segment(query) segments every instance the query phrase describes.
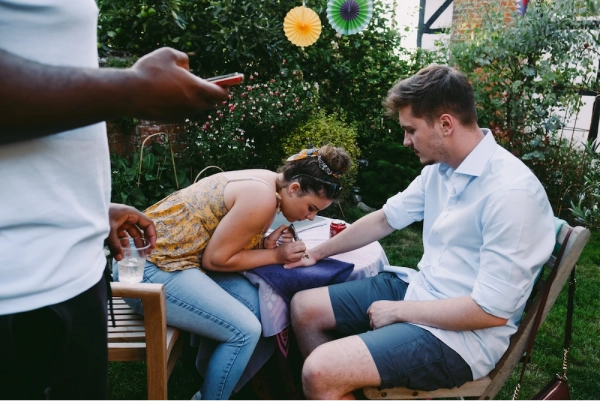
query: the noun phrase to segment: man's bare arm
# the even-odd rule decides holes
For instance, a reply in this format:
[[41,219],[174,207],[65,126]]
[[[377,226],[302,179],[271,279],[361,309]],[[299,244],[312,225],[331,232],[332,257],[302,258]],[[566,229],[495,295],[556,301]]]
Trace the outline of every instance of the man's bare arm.
[[308,258],[304,258],[298,262],[284,265],[285,268],[290,268],[313,265],[317,261],[329,256],[351,251],[367,245],[388,235],[394,230],[388,223],[383,210],[378,210],[363,217],[334,237],[312,249],[307,252]]
[[372,329],[378,328],[398,322],[406,322],[420,324],[447,330],[464,331],[481,329],[505,325],[508,320],[486,313],[469,295],[441,300],[423,301],[375,301],[366,312],[370,315]]
[[228,90],[202,80],[189,72],[187,55],[171,48],[162,48],[143,57],[130,69],[79,68],[47,65],[25,59],[0,49],[0,144],[26,140],[88,125],[116,117],[134,117],[166,121],[178,121],[198,111],[212,107],[218,102],[227,98]]

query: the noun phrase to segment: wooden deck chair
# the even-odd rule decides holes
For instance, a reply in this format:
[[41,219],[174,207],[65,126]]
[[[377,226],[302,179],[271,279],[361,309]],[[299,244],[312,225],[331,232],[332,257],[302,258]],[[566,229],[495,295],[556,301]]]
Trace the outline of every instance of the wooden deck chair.
[[[536,297],[528,302],[525,315],[522,320],[517,331],[511,338],[508,349],[492,371],[486,376],[477,380],[468,382],[457,388],[428,391],[413,390],[405,387],[392,388],[379,390],[375,387],[363,388],[365,396],[369,399],[417,399],[477,397],[479,399],[493,399],[505,383],[525,353],[528,339],[533,327],[535,313],[526,313],[538,309],[540,297]],[[577,226],[573,230],[569,238],[559,269],[550,289],[541,320],[543,322],[566,282],[590,236],[590,231],[583,227]],[[567,232],[570,227],[564,223],[557,235],[557,244],[562,245]],[[541,287],[545,284],[543,280],[539,279],[533,292],[539,294]],[[553,268],[556,255],[552,255],[545,265],[549,268]]]
[[[133,284],[117,282],[111,283],[113,298],[113,304],[116,327],[113,328],[110,313],[108,319],[108,355],[109,361],[146,361],[147,373],[148,399],[153,400],[158,399],[163,400],[167,399],[167,383],[176,362],[181,353],[182,347],[182,340],[179,329],[167,326],[166,322],[165,293],[163,284]],[[144,316],[134,312],[121,298],[140,298],[143,304]]]

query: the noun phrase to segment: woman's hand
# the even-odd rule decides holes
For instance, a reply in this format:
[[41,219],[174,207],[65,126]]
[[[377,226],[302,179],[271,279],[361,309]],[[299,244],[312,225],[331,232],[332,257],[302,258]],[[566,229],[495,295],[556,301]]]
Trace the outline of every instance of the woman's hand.
[[278,263],[283,264],[292,263],[296,262],[300,260],[304,257],[306,249],[305,244],[301,241],[295,241],[293,242],[289,242],[283,243],[276,248],[277,255],[277,259]]
[[282,225],[271,232],[268,236],[264,237],[263,245],[264,249],[272,249],[277,247],[277,243],[280,237],[282,238],[282,243],[286,243],[293,242],[293,237],[291,233],[287,229],[288,226]]

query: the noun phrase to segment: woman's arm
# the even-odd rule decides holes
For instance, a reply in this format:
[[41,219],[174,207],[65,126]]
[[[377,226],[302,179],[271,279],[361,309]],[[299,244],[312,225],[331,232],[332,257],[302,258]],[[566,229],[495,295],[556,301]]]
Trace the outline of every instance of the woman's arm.
[[265,231],[273,220],[276,206],[276,200],[273,190],[264,184],[256,181],[244,181],[235,183],[233,188],[230,183],[226,189],[233,200],[230,210],[218,225],[205,250],[202,257],[202,267],[215,271],[244,271],[257,267],[277,263],[284,264],[299,260],[304,254],[306,248],[303,242],[285,242],[273,249],[261,249],[243,250],[254,236]]

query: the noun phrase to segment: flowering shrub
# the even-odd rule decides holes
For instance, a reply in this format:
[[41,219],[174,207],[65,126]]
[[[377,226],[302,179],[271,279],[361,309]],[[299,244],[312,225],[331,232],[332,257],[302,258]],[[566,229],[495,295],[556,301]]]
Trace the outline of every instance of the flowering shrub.
[[281,158],[281,151],[278,145],[282,136],[286,134],[304,120],[317,104],[318,94],[318,85],[305,82],[301,72],[282,69],[279,79],[261,80],[258,72],[248,76],[245,85],[230,88],[229,100],[223,102],[216,110],[209,112],[205,122],[188,121],[188,129],[191,155],[203,165],[216,165],[225,170],[230,170],[255,167],[275,169]]

